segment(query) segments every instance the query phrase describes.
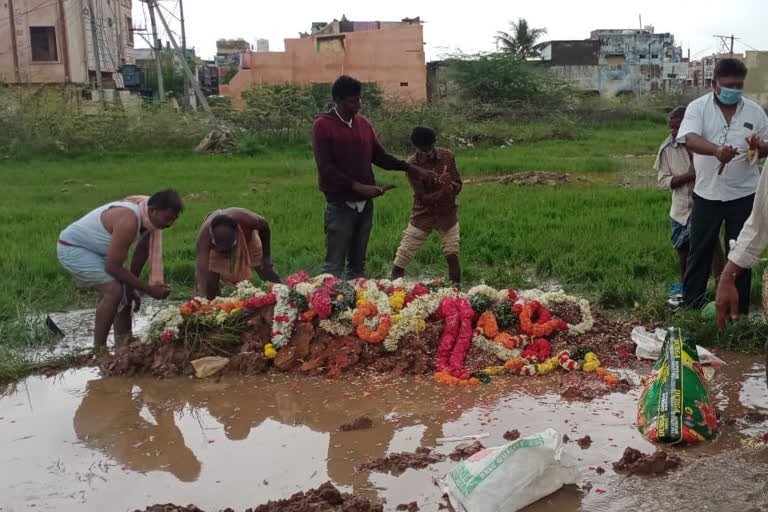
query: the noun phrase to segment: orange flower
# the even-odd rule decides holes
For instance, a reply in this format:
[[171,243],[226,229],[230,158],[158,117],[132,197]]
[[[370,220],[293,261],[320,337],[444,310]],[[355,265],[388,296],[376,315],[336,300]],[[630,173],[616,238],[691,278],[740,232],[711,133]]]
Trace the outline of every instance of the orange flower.
[[315,317],[316,313],[314,309],[311,309],[306,311],[300,315],[301,320],[306,321],[310,321]]
[[494,313],[490,311],[485,311],[480,317],[477,323],[477,327],[483,330],[485,336],[492,339],[499,335],[499,331],[496,319]]
[[374,303],[366,301],[359,306],[355,311],[352,321],[353,325],[359,325],[364,323],[365,319],[375,315],[378,313],[377,307]]
[[603,367],[598,367],[595,371],[596,375],[600,377],[605,377],[607,374],[607,370]]
[[618,383],[619,379],[617,375],[613,374],[609,374],[604,377],[604,382],[609,385],[613,385]]
[[357,333],[358,337],[370,343],[380,343],[385,339],[391,327],[391,319],[389,315],[384,314],[380,316],[379,324],[376,330],[371,330],[362,322],[357,328]]
[[186,305],[184,305],[179,308],[180,315],[190,315],[192,312],[190,307]]
[[470,386],[471,385],[477,385],[480,383],[478,378],[474,377],[473,377],[469,379]]
[[522,367],[524,365],[524,361],[520,358],[515,358],[517,359],[508,360],[504,365],[507,370],[512,371],[519,371]]
[[502,344],[508,349],[512,349],[520,347],[526,344],[526,339],[522,336],[512,336],[505,332],[501,332],[492,340],[496,343]]

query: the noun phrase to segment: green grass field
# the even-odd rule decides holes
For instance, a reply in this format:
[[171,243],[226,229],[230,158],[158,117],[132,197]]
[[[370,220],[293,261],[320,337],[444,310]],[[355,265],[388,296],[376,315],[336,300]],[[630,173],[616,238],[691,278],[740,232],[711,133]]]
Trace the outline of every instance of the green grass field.
[[[663,124],[645,121],[602,125],[584,132],[577,140],[546,140],[493,148],[456,149],[458,168],[465,178],[532,170],[568,172],[574,177],[573,184],[556,187],[521,187],[493,184],[467,185],[459,197],[462,238],[461,258],[465,284],[485,282],[491,285],[531,286],[544,279],[559,282],[569,291],[583,294],[605,308],[633,308],[646,319],[664,319],[668,285],[679,280],[676,254],[669,243],[669,194],[655,189],[652,167],[655,151],[667,132]],[[56,260],[56,238],[62,228],[96,206],[132,194],[148,194],[165,187],[176,187],[185,198],[187,209],[176,224],[164,234],[166,280],[172,285],[172,298],[183,299],[192,292],[196,232],[207,212],[227,206],[243,206],[264,215],[271,222],[275,268],[284,276],[302,269],[318,273],[323,259],[323,197],[316,184],[316,170],[309,145],[263,151],[253,156],[144,153],[132,155],[104,155],[52,160],[44,158],[0,163],[0,182],[6,195],[0,206],[0,237],[5,245],[0,261],[0,344],[13,344],[17,331],[8,327],[24,312],[62,310],[95,305],[95,294],[78,289]],[[377,182],[398,184],[397,189],[376,200],[375,222],[368,253],[368,273],[372,276],[387,276],[402,232],[409,219],[411,194],[403,174],[377,170]],[[408,269],[408,276],[446,276],[446,269],[435,235]]]

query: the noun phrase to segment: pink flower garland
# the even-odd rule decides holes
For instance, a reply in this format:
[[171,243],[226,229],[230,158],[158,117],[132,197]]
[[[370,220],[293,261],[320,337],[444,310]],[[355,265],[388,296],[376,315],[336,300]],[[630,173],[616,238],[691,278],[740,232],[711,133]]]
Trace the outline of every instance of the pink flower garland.
[[331,300],[326,289],[318,289],[309,298],[308,302],[317,315],[321,319],[325,319],[331,316],[332,310]]
[[445,319],[445,326],[437,352],[437,362],[436,366],[437,372],[447,372],[458,379],[469,379],[469,373],[464,367],[464,360],[471,344],[472,334],[472,320],[475,314],[468,300],[461,298],[446,297],[441,304],[436,315]]
[[267,294],[254,296],[246,300],[244,304],[245,307],[251,309],[257,309],[269,305],[276,303],[276,295],[273,293],[269,293]]
[[310,282],[310,277],[307,271],[303,270],[286,278],[285,284],[290,288],[294,289],[299,283]]

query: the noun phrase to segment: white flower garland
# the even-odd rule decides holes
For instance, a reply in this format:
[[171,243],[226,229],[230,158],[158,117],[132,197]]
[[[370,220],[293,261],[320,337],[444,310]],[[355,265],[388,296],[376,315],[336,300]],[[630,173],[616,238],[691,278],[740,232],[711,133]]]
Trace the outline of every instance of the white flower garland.
[[441,288],[435,292],[418,297],[406,306],[399,314],[399,321],[391,327],[388,334],[383,343],[387,351],[395,351],[398,347],[400,339],[408,333],[417,332],[419,328],[419,322],[434,314],[438,309],[444,297],[455,296],[456,292],[450,288]]
[[179,307],[175,305],[168,305],[157,313],[148,327],[141,333],[140,338],[143,343],[151,343],[160,340],[163,333],[169,330],[177,330],[180,325],[185,321],[179,311]]
[[[280,348],[288,342],[293,331],[293,326],[298,314],[296,307],[291,307],[288,299],[290,291],[289,287],[283,284],[276,284],[272,287],[276,297],[276,302],[273,315],[273,319],[271,343],[275,349]],[[289,321],[278,321],[276,317],[288,317]]]
[[508,349],[503,345],[490,340],[481,335],[477,335],[472,338],[472,343],[483,351],[493,354],[502,361],[506,362],[506,361],[517,358],[521,354],[521,350],[517,349],[513,350]]
[[506,300],[508,296],[508,290],[496,290],[490,286],[484,285],[477,285],[469,290],[466,295],[467,297],[471,297],[475,295],[483,295],[487,297],[496,302],[501,302]]
[[236,300],[245,300],[254,296],[264,295],[264,293],[261,289],[253,285],[253,283],[249,280],[243,280],[245,281],[238,282],[235,287],[235,290],[229,298],[229,300],[235,299]]
[[316,285],[312,282],[304,282],[296,285],[295,291],[304,297],[308,297],[312,295],[316,289]]
[[525,291],[524,295],[528,301],[536,300],[546,307],[550,308],[552,304],[573,303],[579,306],[581,315],[581,322],[577,324],[568,324],[568,335],[573,336],[581,335],[591,330],[594,325],[594,321],[589,303],[586,299],[582,299],[566,294],[562,289],[554,292],[545,292],[539,289]]
[[350,309],[346,309],[338,314],[335,319],[324,319],[319,322],[320,327],[330,334],[337,336],[345,336],[350,335],[354,330],[354,326],[350,323],[354,312]]

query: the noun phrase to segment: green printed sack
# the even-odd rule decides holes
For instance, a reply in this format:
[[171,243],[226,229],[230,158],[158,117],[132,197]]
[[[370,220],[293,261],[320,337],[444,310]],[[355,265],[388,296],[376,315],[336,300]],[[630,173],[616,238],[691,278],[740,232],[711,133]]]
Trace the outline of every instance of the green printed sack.
[[681,329],[672,327],[668,329],[660,356],[640,398],[637,417],[639,431],[649,440],[668,443],[688,442],[692,443],[715,438],[718,433],[715,410],[710,401],[706,383],[696,349],[690,346],[685,340]]
[[565,451],[561,434],[551,428],[535,435],[521,438],[511,443],[484,449],[456,465],[441,481],[441,488],[448,496],[451,504],[457,512],[514,512],[554,492],[564,485],[574,483],[579,479],[578,462]]

